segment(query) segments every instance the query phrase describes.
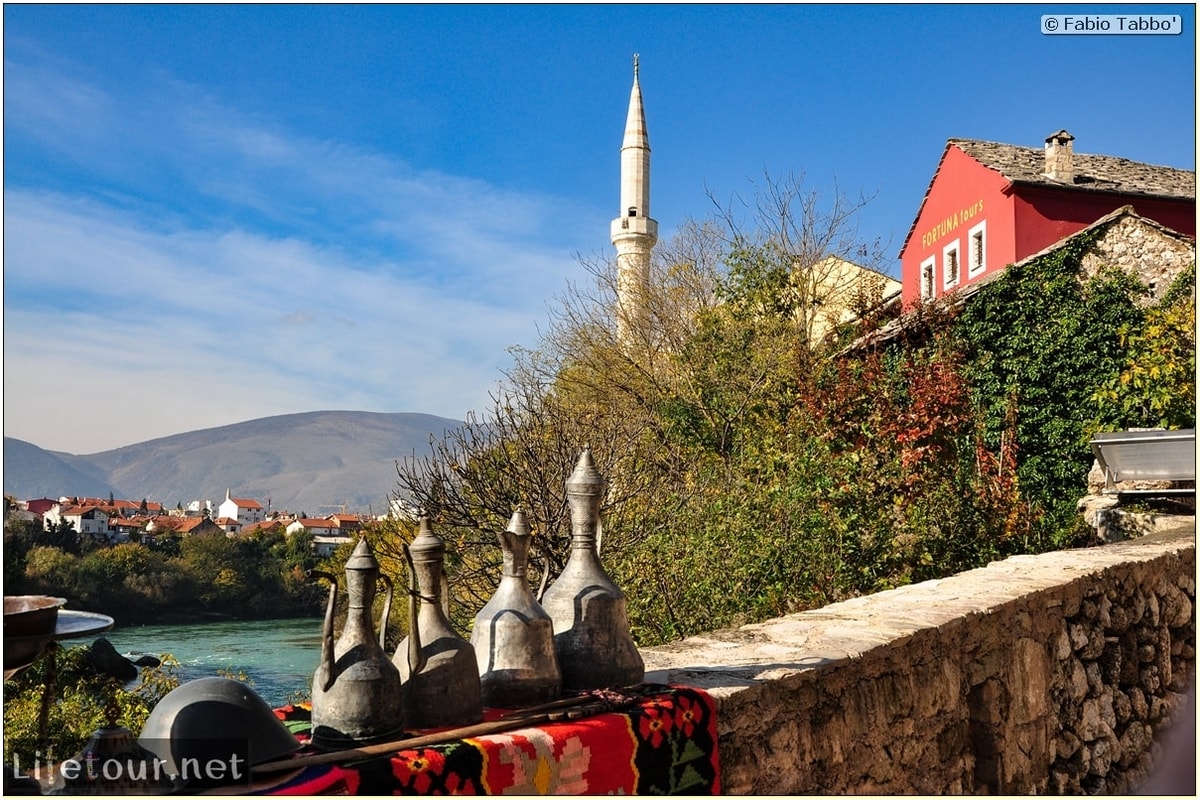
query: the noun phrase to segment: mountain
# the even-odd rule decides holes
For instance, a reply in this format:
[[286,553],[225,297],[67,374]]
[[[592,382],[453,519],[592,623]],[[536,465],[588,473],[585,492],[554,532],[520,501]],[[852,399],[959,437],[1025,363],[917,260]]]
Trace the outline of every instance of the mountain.
[[3,461],[4,483],[4,493],[23,499],[33,499],[45,497],[56,498],[65,494],[107,497],[110,492],[116,494],[116,489],[107,482],[104,475],[72,455],[48,451],[19,439],[4,437]]
[[429,437],[460,426],[462,422],[425,414],[319,411],[271,417],[170,436],[89,455],[58,454],[17,439],[4,438],[4,493],[24,499],[65,495],[114,496],[133,500],[150,499],[169,507],[199,499],[222,501],[228,489],[234,497],[252,498],[275,509],[324,515],[346,506],[346,512],[384,512],[396,487],[395,462],[413,454],[427,454]]

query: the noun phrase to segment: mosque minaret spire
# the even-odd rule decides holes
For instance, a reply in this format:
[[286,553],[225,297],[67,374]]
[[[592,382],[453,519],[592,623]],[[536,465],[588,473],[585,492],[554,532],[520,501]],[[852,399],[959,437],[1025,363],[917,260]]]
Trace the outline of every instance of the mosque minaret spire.
[[647,317],[646,296],[648,289],[651,251],[657,240],[658,223],[650,217],[650,149],[639,78],[639,58],[636,53],[633,58],[633,82],[621,151],[620,213],[611,223],[611,240],[617,251],[618,338],[629,344],[635,331],[643,327]]

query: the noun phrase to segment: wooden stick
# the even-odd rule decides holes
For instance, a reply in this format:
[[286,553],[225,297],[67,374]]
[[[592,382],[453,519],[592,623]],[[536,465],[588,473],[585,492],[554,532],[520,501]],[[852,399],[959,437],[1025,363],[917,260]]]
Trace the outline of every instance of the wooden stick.
[[268,762],[251,767],[251,773],[274,772],[380,755],[400,750],[429,746],[459,739],[481,736],[557,720],[565,717],[574,718],[604,711],[609,707],[589,694],[557,700],[524,709],[510,716],[491,721],[487,721],[416,737]]

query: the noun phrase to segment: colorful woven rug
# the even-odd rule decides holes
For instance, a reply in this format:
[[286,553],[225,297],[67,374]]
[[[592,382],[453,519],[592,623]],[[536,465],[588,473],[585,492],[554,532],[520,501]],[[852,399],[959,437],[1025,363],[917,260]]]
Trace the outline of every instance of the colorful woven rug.
[[[711,696],[695,688],[648,685],[637,688],[632,703],[613,711],[430,746],[342,764],[309,767],[258,793],[272,794],[716,794],[720,792],[715,709]],[[275,713],[304,741],[309,733],[310,708],[303,705],[278,708]],[[491,712],[486,719],[504,718]],[[314,752],[305,747],[297,756]]]

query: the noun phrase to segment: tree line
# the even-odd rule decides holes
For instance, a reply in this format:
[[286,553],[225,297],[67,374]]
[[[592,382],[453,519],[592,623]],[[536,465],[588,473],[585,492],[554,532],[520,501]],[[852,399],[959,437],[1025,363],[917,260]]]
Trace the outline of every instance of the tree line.
[[150,622],[191,621],[217,616],[247,620],[320,614],[322,591],[304,580],[304,571],[316,567],[320,561],[311,549],[312,536],[304,531],[289,536],[279,532],[263,532],[234,538],[220,535],[172,536],[155,548],[139,543],[101,544],[68,528],[44,532],[36,523],[9,522],[4,535],[4,581],[7,594],[46,594],[69,598],[68,607],[111,615],[119,625]]

